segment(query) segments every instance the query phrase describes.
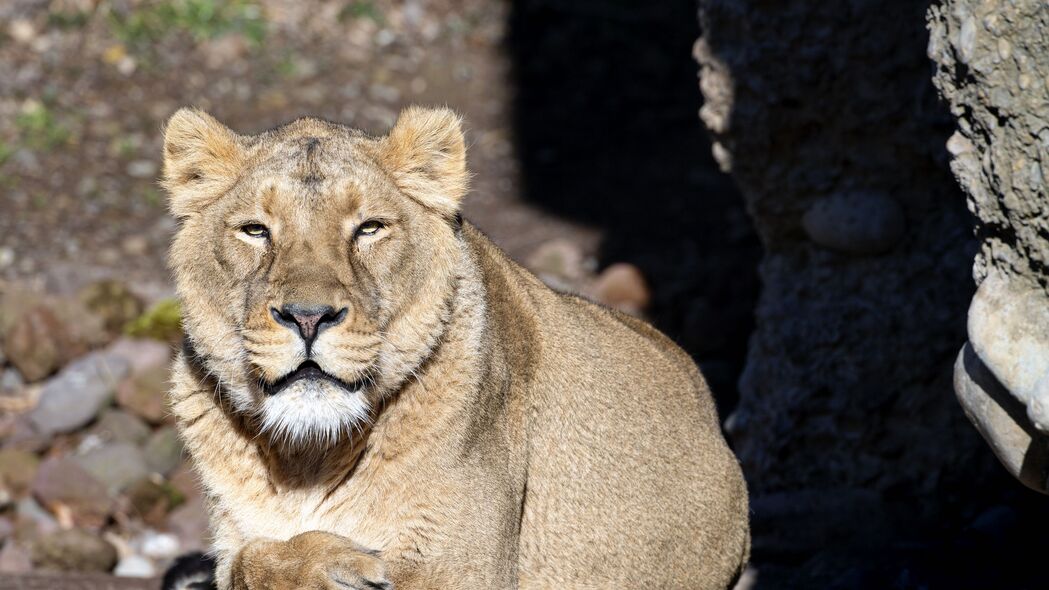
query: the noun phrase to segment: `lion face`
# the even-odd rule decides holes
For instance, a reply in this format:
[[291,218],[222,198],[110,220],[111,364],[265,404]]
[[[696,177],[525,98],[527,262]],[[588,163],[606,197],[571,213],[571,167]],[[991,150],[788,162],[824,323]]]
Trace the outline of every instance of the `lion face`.
[[171,250],[171,261],[184,310],[184,327],[198,359],[219,384],[234,410],[253,416],[260,430],[282,445],[333,444],[368,420],[377,403],[403,383],[429,354],[443,331],[456,281],[455,271],[462,252],[454,219],[466,187],[465,152],[458,118],[447,110],[408,109],[386,137],[372,138],[340,125],[306,118],[257,136],[238,136],[201,111],[181,110],[166,126],[164,183],[171,196],[171,210],[182,222]]

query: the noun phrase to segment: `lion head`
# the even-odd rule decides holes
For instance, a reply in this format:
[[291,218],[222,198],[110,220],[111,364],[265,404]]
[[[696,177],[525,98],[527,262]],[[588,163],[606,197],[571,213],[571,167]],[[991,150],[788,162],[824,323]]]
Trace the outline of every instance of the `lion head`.
[[169,257],[183,305],[185,330],[196,361],[216,382],[230,409],[251,417],[261,432],[284,445],[331,444],[366,422],[378,403],[406,380],[432,352],[448,319],[463,247],[458,235],[458,208],[467,186],[464,140],[458,116],[445,109],[408,108],[386,137],[373,137],[341,125],[307,117],[258,135],[238,135],[202,111],[180,109],[165,128],[163,184],[170,196],[170,210],[180,223]]

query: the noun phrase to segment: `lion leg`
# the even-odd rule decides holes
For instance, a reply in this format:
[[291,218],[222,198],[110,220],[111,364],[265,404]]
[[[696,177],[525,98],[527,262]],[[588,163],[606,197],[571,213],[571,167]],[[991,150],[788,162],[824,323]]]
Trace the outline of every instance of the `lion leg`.
[[294,536],[286,541],[258,539],[251,542],[240,551],[232,563],[231,584],[233,590],[393,590],[393,585],[387,577],[385,563],[376,554],[363,548],[343,536],[319,531],[311,531]]

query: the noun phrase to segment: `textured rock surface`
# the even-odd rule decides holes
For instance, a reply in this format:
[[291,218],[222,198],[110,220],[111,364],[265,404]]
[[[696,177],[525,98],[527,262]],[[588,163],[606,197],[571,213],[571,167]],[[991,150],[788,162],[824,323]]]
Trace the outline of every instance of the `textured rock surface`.
[[956,375],[959,401],[1009,471],[1029,487],[1046,491],[1045,471],[1049,468],[1049,455],[1028,451],[1045,447],[1049,423],[1049,200],[1044,179],[1049,175],[1049,35],[1049,9],[1043,1],[1015,0],[1006,3],[971,0],[946,0],[929,10],[930,39],[927,54],[937,64],[936,83],[958,120],[958,129],[946,144],[953,157],[951,168],[968,196],[969,208],[976,217],[980,248],[973,267],[973,276],[980,287],[970,309],[968,335],[978,360],[1025,411],[1008,413],[1001,409],[1011,403],[971,387],[961,365]]
[[112,354],[95,352],[77,360],[44,385],[38,405],[29,416],[35,427],[44,434],[67,432],[88,424],[112,399],[116,384],[128,373],[128,362]]
[[845,3],[773,3],[756,0],[702,0],[700,12],[704,35],[695,46],[705,104],[699,114],[714,138],[713,155],[736,179],[767,253],[759,269],[763,288],[736,412],[727,424],[755,495],[813,488],[861,488],[885,495],[892,490],[935,505],[935,494],[974,469],[980,443],[951,396],[951,367],[964,333],[966,309],[971,293],[968,269],[975,247],[962,195],[950,175],[944,142],[953,124],[930,81],[930,67],[925,58],[924,3],[861,0]]

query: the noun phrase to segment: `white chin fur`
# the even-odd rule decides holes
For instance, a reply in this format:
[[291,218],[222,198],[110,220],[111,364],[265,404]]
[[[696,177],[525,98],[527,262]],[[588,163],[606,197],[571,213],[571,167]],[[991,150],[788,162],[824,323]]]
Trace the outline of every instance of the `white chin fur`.
[[291,447],[314,446],[331,446],[354,430],[360,430],[369,417],[369,404],[363,391],[348,391],[330,382],[318,380],[303,380],[291,384],[277,394],[268,396],[264,399],[259,413],[262,431],[268,434],[274,442]]

